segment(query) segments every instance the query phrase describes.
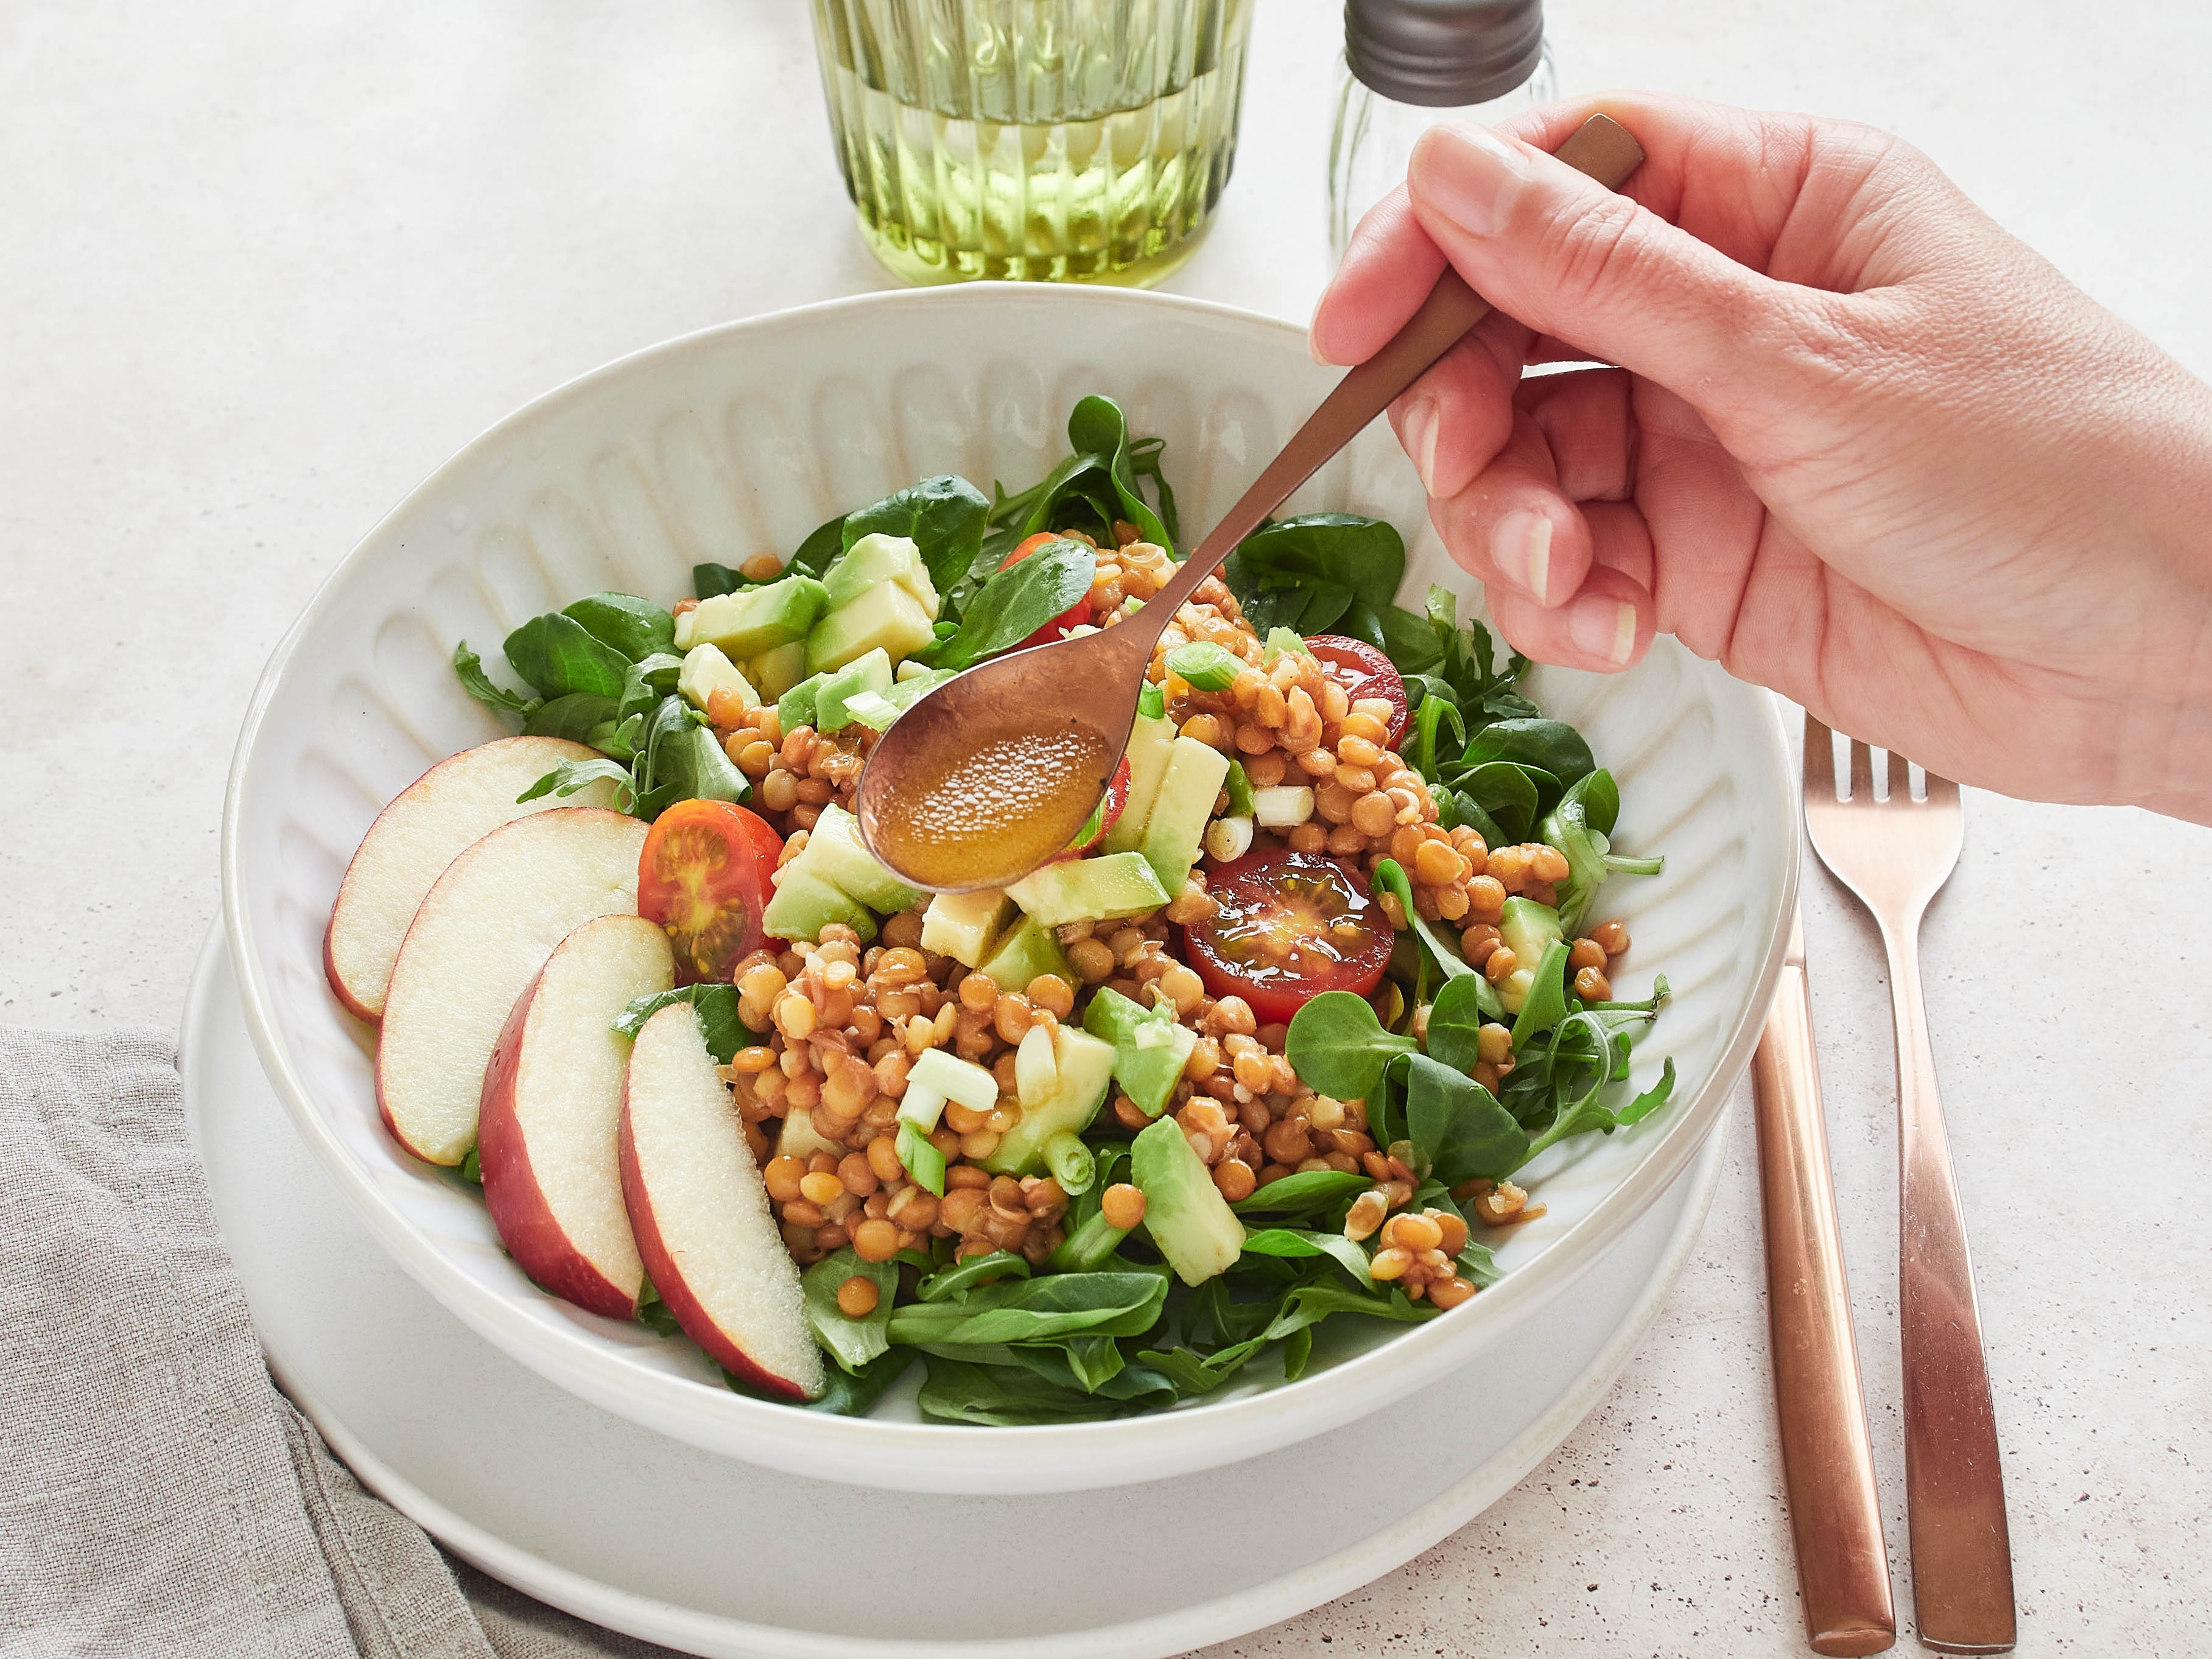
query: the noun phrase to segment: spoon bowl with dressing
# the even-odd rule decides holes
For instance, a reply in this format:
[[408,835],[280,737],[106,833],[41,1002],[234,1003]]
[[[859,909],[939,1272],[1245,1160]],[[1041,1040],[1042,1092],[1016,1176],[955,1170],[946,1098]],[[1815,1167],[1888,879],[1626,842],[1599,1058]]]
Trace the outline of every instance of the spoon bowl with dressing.
[[[929,891],[959,892],[1008,886],[1069,847],[1103,796],[1129,739],[1152,649],[1169,623],[1231,550],[1491,311],[1450,268],[1401,331],[1367,361],[1351,368],[1161,591],[1108,627],[1001,656],[969,669],[920,699],[884,733],[861,775],[854,804],[862,837],[873,854],[904,882]],[[1562,160],[1616,190],[1644,160],[1640,146],[1617,122],[1593,115],[1556,152]]]

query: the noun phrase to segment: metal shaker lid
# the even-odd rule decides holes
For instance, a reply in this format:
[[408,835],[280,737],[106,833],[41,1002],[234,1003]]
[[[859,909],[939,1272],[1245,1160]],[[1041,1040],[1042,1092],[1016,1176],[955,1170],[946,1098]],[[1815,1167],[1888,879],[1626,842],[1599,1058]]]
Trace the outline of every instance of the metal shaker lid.
[[1528,80],[1538,65],[1543,39],[1542,0],[1346,0],[1346,55],[1352,74],[1377,94],[1395,101],[1435,108],[1477,104],[1504,94]]

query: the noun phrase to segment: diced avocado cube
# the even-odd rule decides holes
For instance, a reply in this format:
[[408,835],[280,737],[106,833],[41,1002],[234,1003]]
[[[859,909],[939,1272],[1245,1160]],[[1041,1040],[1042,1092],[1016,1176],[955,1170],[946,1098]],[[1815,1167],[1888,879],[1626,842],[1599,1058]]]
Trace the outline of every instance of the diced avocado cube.
[[851,722],[846,708],[848,699],[864,691],[880,694],[892,688],[892,668],[888,653],[878,647],[830,673],[816,690],[814,724],[818,731],[836,731]]
[[738,712],[758,707],[762,700],[746,678],[716,645],[703,641],[691,648],[684,659],[678,682],[678,692],[696,708],[712,714],[708,701],[718,690],[736,699]]
[[933,676],[943,676],[948,678],[953,671],[933,669],[921,662],[910,660],[901,664],[896,672],[896,681],[901,684],[915,678]]
[[832,885],[874,912],[891,915],[920,904],[922,894],[896,879],[868,850],[860,836],[856,817],[834,803],[824,805],[821,817],[793,866]]
[[788,941],[817,941],[823,927],[840,922],[853,928],[864,945],[874,939],[876,924],[866,908],[842,890],[797,866],[797,860],[779,872],[781,878],[762,915],[762,925],[770,937]]
[[1013,902],[1001,890],[988,889],[964,893],[935,895],[924,914],[921,945],[924,951],[951,957],[972,969],[980,967],[995,945],[1003,927],[1014,913]]
[[702,641],[716,644],[732,660],[757,657],[792,641],[806,638],[826,606],[826,588],[818,580],[795,574],[763,586],[709,598],[677,618],[677,647],[686,651]]
[[1084,1022],[1085,1030],[1115,1044],[1114,1073],[1122,1091],[1147,1117],[1157,1117],[1165,1106],[1194,1048],[1197,1034],[1166,1013],[1147,1008],[1103,986],[1093,995]]
[[1041,867],[1005,890],[1029,915],[1048,927],[1085,920],[1109,920],[1142,914],[1164,906],[1170,898],[1142,854],[1130,853],[1061,860]]
[[1007,932],[980,968],[1005,991],[1021,991],[1041,975],[1054,974],[1073,984],[1079,981],[1053,932],[1032,916],[1024,916],[1019,925]]
[[778,717],[781,730],[787,734],[800,726],[812,726],[815,723],[817,691],[830,676],[815,673],[781,694],[778,700]]
[[1034,1103],[1024,1100],[1020,1117],[983,1164],[994,1173],[1028,1175],[1042,1172],[1044,1144],[1052,1135],[1064,1131],[1079,1133],[1087,1127],[1107,1097],[1113,1079],[1113,1045],[1062,1024],[1053,1038],[1056,1073],[1050,1091]]
[[1164,888],[1170,894],[1179,891],[1200,853],[1203,834],[1227,775],[1229,759],[1216,750],[1191,738],[1178,736],[1173,743],[1168,764],[1146,825],[1143,852]]
[[796,639],[753,659],[747,672],[763,700],[778,699],[807,676],[805,641]]
[[1516,895],[1506,899],[1498,927],[1502,944],[1513,951],[1517,967],[1496,987],[1505,1012],[1517,1015],[1522,1008],[1547,945],[1563,939],[1563,927],[1556,908]]
[[1167,718],[1139,715],[1125,752],[1130,766],[1129,790],[1123,811],[1104,837],[1102,848],[1108,854],[1139,851],[1143,848],[1146,823],[1156,799],[1177,732],[1174,723]]
[[846,605],[878,584],[891,581],[907,590],[918,602],[933,622],[939,613],[939,598],[914,540],[877,532],[862,537],[829,569],[824,578],[829,592],[829,608],[834,611]]
[[879,647],[896,663],[929,645],[935,637],[931,617],[913,594],[895,583],[884,583],[868,590],[848,605],[823,617],[808,637],[809,665],[817,672],[839,668]]
[[1131,1180],[1146,1196],[1144,1224],[1155,1245],[1185,1284],[1194,1286],[1227,1270],[1242,1254],[1244,1228],[1213,1182],[1206,1166],[1191,1147],[1177,1119],[1164,1116],[1139,1133],[1132,1144]]

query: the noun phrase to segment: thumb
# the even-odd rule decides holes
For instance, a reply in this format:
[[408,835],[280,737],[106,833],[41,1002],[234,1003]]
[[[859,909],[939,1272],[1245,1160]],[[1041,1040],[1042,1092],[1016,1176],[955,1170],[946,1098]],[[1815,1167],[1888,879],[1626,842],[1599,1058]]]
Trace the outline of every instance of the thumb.
[[1779,286],[1539,149],[1470,123],[1431,128],[1413,150],[1407,184],[1419,223],[1468,283],[1500,311],[1536,331],[1658,382],[1692,401],[1712,381],[1744,374],[1747,326],[1780,307]]

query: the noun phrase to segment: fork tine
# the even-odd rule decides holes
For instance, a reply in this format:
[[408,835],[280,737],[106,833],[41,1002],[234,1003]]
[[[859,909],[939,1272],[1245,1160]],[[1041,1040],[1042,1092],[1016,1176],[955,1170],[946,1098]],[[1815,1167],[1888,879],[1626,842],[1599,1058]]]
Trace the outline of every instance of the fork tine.
[[1925,789],[1925,805],[1942,806],[1957,809],[1960,802],[1959,786],[1954,781],[1923,769]]
[[1850,741],[1850,798],[1853,802],[1872,805],[1876,801],[1872,765],[1872,750],[1870,746],[1852,738]]
[[1809,800],[1834,801],[1836,795],[1832,729],[1808,712],[1804,717],[1804,748],[1802,763],[1806,795]]

